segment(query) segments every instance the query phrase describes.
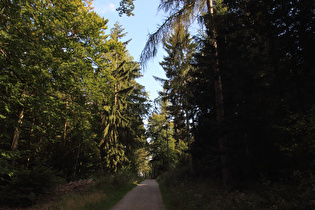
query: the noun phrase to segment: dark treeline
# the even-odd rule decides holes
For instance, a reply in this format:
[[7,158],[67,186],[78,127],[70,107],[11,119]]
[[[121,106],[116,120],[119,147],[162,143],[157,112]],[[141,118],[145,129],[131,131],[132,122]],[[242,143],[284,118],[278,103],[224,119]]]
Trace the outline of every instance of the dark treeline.
[[[183,12],[194,6],[197,7],[201,1],[161,1],[161,8],[174,15],[185,14],[177,19],[173,16],[174,24],[168,18],[169,28],[160,30],[169,31],[169,35],[162,40],[167,55],[161,63],[166,73],[168,80],[160,80],[164,85],[164,90],[161,96],[164,104],[160,113],[171,121],[172,127],[168,128],[173,136],[163,138],[175,143],[175,150],[170,149],[171,160],[160,159],[161,150],[153,150],[153,166],[160,169],[156,176],[168,168],[167,164],[191,165],[197,174],[222,181],[228,186],[263,179],[274,181],[287,180],[297,173],[307,177],[314,172],[315,120],[315,82],[314,60],[311,53],[314,48],[314,3],[310,1],[291,0],[263,1],[227,1],[212,1],[214,10],[205,11],[206,6],[198,13],[203,27],[198,35],[192,37],[187,29],[187,20],[190,16]],[[151,35],[151,44],[156,44],[159,31]],[[148,124],[153,126],[157,118],[154,114]],[[154,146],[159,138],[152,135]],[[181,151],[183,143],[186,152]],[[172,158],[176,152],[179,158]],[[147,44],[147,55],[150,49]],[[163,162],[165,167],[159,167]],[[206,5],[209,1],[202,1]]]
[[[225,120],[222,124],[217,124],[215,109],[215,93],[213,89],[216,73],[208,67],[213,65],[213,47],[210,39],[200,39],[201,48],[194,58],[192,74],[193,81],[189,84],[195,98],[189,98],[194,108],[192,112],[194,117],[193,131],[196,140],[192,149],[194,160],[199,164],[216,168],[212,163],[211,155],[218,156],[220,152],[226,152],[229,158],[228,167],[234,179],[247,179],[264,175],[273,179],[277,179],[291,176],[294,170],[314,170],[314,98],[315,82],[314,61],[311,57],[314,40],[314,29],[311,25],[314,20],[314,15],[311,1],[276,1],[272,2],[260,1],[247,1],[242,2],[226,1],[228,8],[227,12],[223,14],[218,11],[214,19],[217,32],[219,66],[222,79],[223,88]],[[222,135],[226,135],[227,141],[226,149],[219,151],[216,139]]]
[[[170,207],[176,209],[314,209],[315,135],[315,76],[313,52],[314,44],[314,1],[286,0],[264,1],[251,0],[237,1],[231,0],[219,1],[206,0],[172,1],[163,0],[159,7],[170,15],[155,33],[151,34],[142,55],[144,61],[154,56],[157,44],[161,41],[167,54],[160,64],[165,71],[167,79],[156,78],[163,84],[164,91],[160,95],[160,109],[149,118],[148,134],[150,140],[152,159],[152,172],[154,176],[160,176],[161,189],[168,198]],[[189,26],[196,16],[202,27],[197,35],[190,35]]]

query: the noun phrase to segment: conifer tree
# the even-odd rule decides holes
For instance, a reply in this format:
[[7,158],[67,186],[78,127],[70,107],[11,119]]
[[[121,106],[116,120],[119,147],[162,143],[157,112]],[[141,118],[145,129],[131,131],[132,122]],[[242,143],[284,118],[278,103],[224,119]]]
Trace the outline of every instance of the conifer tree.
[[[179,150],[184,152],[187,148],[192,142],[192,138],[190,130],[191,108],[189,103],[189,99],[191,95],[191,91],[187,88],[187,84],[190,79],[188,73],[192,67],[190,64],[192,61],[192,55],[196,47],[195,43],[192,43],[192,39],[187,31],[183,26],[178,30],[174,30],[174,32],[167,41],[164,42],[164,49],[168,54],[163,60],[160,64],[163,68],[169,80],[165,80],[163,87],[164,87],[163,100],[171,102],[167,109],[169,110],[170,114],[174,119],[174,137],[177,142],[177,146]],[[184,154],[182,158],[184,158]]]
[[[141,129],[135,127],[131,128],[133,123],[140,124],[131,117],[128,116],[130,110],[129,106],[131,106],[134,101],[130,101],[130,96],[136,86],[138,92],[142,88],[134,81],[139,75],[139,65],[132,61],[132,57],[128,53],[126,46],[129,41],[125,42],[120,41],[126,34],[122,32],[124,31],[117,22],[111,30],[110,38],[107,43],[110,49],[108,53],[104,54],[107,60],[106,66],[107,70],[111,72],[111,76],[113,79],[111,83],[111,97],[104,106],[102,117],[102,125],[104,129],[101,142],[99,143],[102,157],[106,167],[112,172],[115,172],[123,166],[128,164],[128,161],[126,152],[133,149],[131,141],[135,140],[137,136],[129,134],[135,130],[136,128],[139,133],[138,140],[143,143],[144,138],[141,133]],[[146,99],[143,97],[142,101]],[[138,113],[136,114],[140,117]],[[128,137],[133,137],[129,139]],[[129,155],[131,157],[130,152]]]
[[172,122],[170,122],[169,114],[167,110],[167,105],[166,107],[167,102],[161,102],[161,113],[154,113],[149,117],[148,126],[147,136],[149,140],[149,150],[152,157],[151,164],[151,168],[153,176],[156,177],[164,172],[176,167],[179,157],[178,158],[179,153],[175,146],[175,139],[173,138],[174,126]]
[[[211,66],[207,69],[215,71],[215,80],[214,84],[215,92],[215,98],[216,104],[215,108],[217,123],[221,129],[224,123],[224,113],[223,92],[221,78],[221,73],[219,63],[218,45],[217,38],[216,23],[214,20],[215,13],[213,0],[196,0],[182,1],[180,0],[176,1],[162,0],[158,8],[170,13],[168,17],[155,33],[150,34],[144,49],[141,54],[141,58],[140,58],[144,65],[148,60],[156,55],[158,45],[162,40],[166,40],[172,30],[178,25],[188,26],[193,22],[195,15],[199,16],[203,20],[208,36],[212,43],[212,55],[216,62]],[[227,141],[226,135],[222,135],[218,137],[219,146],[221,151],[221,161],[223,181],[224,185],[229,185],[231,181],[231,175],[228,162]],[[223,1],[219,0],[216,3],[217,13],[225,13],[226,11]]]

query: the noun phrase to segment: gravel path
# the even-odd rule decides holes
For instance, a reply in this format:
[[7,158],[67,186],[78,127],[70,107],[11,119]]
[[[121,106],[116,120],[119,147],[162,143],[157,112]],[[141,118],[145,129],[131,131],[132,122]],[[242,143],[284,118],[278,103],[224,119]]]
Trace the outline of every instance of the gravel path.
[[166,210],[166,208],[163,202],[159,188],[158,184],[155,180],[151,179],[147,179],[139,184],[139,185],[125,195],[125,197],[116,204],[111,210]]

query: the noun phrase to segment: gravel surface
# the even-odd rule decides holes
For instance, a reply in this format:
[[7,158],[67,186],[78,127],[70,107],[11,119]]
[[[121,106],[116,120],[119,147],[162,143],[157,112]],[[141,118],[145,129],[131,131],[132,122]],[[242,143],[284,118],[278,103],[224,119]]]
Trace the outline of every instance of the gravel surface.
[[163,202],[158,184],[155,180],[151,179],[147,179],[139,184],[139,185],[125,195],[125,197],[116,204],[111,210],[166,210],[166,208]]

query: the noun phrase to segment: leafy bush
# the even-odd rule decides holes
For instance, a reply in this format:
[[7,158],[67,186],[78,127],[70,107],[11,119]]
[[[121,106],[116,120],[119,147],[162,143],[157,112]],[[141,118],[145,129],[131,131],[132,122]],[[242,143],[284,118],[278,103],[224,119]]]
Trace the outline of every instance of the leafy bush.
[[19,171],[13,176],[8,184],[2,187],[0,197],[0,201],[3,205],[12,206],[28,206],[33,205],[38,195],[44,194],[45,192],[53,186],[60,180],[57,175],[56,171],[52,170],[52,169],[42,165],[38,165],[30,169],[24,169]]
[[12,162],[13,162],[20,158],[20,151],[9,151],[2,149],[0,149],[0,186],[3,186],[9,183],[10,182],[10,178],[16,171],[17,170],[12,167]]

